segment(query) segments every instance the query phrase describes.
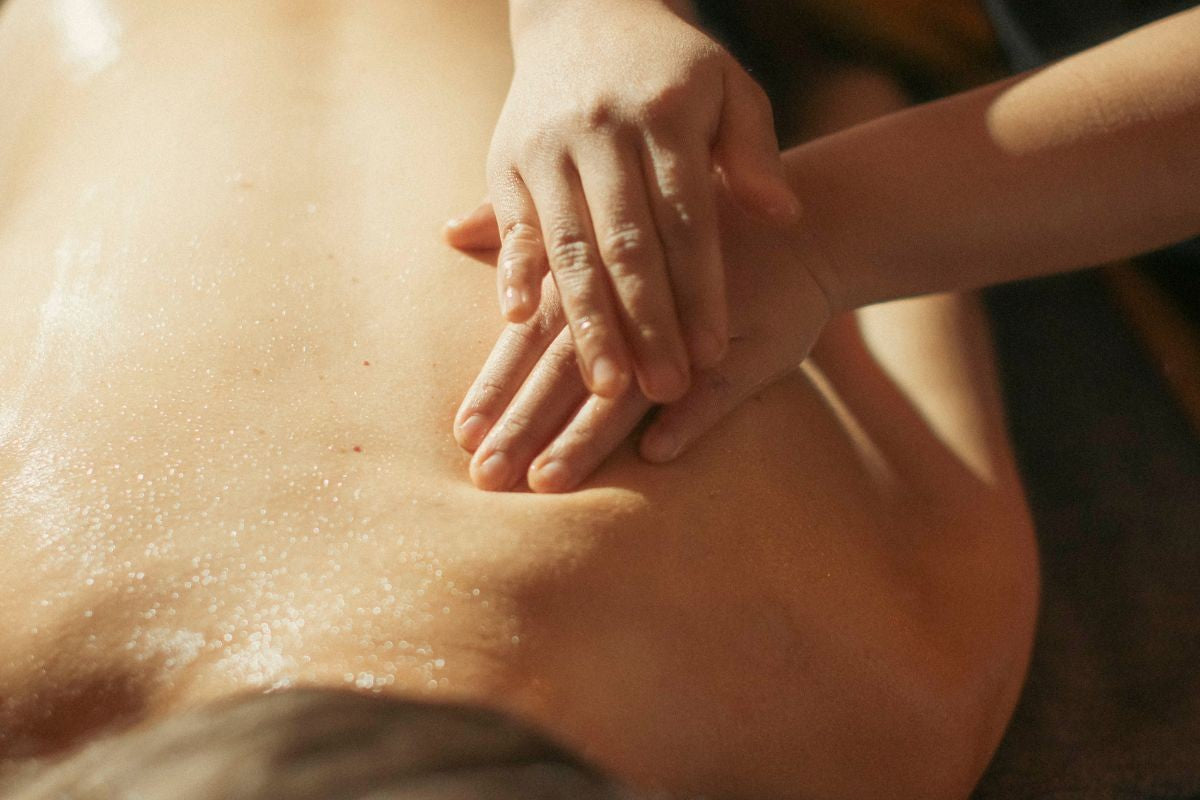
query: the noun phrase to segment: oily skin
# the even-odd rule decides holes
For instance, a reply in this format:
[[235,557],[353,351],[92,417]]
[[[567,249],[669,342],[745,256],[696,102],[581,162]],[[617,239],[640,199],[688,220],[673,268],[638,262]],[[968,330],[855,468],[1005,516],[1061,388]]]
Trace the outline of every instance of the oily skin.
[[[0,197],[0,535],[0,760],[52,754],[111,725],[151,719],[241,690],[312,684],[474,702],[520,714],[635,783],[730,797],[965,796],[999,737],[1024,675],[1037,593],[1032,539],[992,391],[986,343],[970,306],[954,299],[888,310],[864,328],[873,349],[882,330],[902,331],[943,377],[931,394],[898,357],[883,371],[853,335],[826,359],[843,371],[790,373],[672,467],[652,469],[626,444],[584,491],[555,497],[477,491],[448,426],[455,406],[498,333],[490,272],[438,242],[438,221],[480,195],[479,167],[508,79],[503,4],[369,3],[214,2],[202,5],[126,0],[91,5],[110,17],[118,58],[82,74],[47,3],[9,0],[0,21],[0,158],[7,177]],[[980,450],[992,472],[982,477],[920,421],[925,414]]]
[[[640,453],[656,463],[675,458],[755,389],[775,378],[778,360],[805,353],[830,314],[888,300],[939,291],[960,290],[1095,265],[1148,251],[1200,234],[1200,150],[1194,146],[1200,134],[1200,9],[1174,15],[1042,70],[888,116],[795,148],[784,155],[787,176],[798,196],[814,199],[803,222],[790,232],[759,230],[752,236],[758,250],[771,245],[777,252],[763,263],[738,250],[744,243],[733,231],[722,235],[731,285],[752,282],[765,305],[738,298],[730,308],[731,319],[790,315],[792,322],[772,336],[766,348],[731,347],[726,357],[703,373],[686,396],[665,406],[641,436]],[[637,423],[634,414],[610,414],[581,428],[568,421],[535,437],[513,428],[489,432],[488,425],[515,415],[530,419],[556,418],[548,400],[515,392],[523,379],[564,358],[550,343],[556,331],[526,333],[514,344],[502,337],[497,347],[517,350],[502,364],[487,362],[476,382],[490,392],[469,394],[459,415],[459,440],[465,447],[521,453],[522,461],[507,466],[505,482],[485,470],[472,470],[478,486],[503,489],[529,464],[528,484],[540,491],[565,491],[578,484]],[[791,288],[803,272],[825,297],[829,314],[813,313]],[[465,435],[460,422],[475,419],[472,435]],[[553,481],[539,472],[545,464],[553,465]],[[522,370],[502,369],[511,363],[530,365]],[[722,226],[738,227],[723,214]]]

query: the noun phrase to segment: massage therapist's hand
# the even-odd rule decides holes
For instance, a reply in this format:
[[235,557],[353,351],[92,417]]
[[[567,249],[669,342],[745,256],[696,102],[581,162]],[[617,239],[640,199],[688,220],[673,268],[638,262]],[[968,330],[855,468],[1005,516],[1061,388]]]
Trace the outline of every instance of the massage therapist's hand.
[[767,96],[726,51],[671,10],[664,0],[511,0],[515,74],[492,143],[488,165],[491,205],[447,226],[450,243],[463,248],[490,247],[501,237],[498,280],[502,310],[509,321],[524,322],[537,311],[543,276],[551,270],[578,353],[582,376],[592,392],[609,398],[621,395],[634,378],[646,396],[661,403],[677,400],[688,389],[691,369],[709,369],[723,357],[728,336],[725,283],[715,218],[712,174],[718,169],[735,197],[751,211],[785,225],[794,222],[800,206],[784,180]]
[[[531,488],[541,493],[572,490],[627,438],[653,404],[634,386],[616,399],[589,393],[574,365],[576,357],[564,314],[551,282],[547,279],[541,306],[529,322],[508,324],[457,413],[454,431],[459,444],[474,453],[470,467],[472,481],[481,488],[500,491],[514,487],[525,474]],[[782,230],[750,216],[732,203],[722,202],[719,211],[724,260],[728,266],[731,338],[723,360],[699,374],[684,398],[661,408],[641,438],[640,453],[651,462],[671,461],[751,395],[797,367],[808,354],[833,310],[815,275],[829,275],[807,232]]]

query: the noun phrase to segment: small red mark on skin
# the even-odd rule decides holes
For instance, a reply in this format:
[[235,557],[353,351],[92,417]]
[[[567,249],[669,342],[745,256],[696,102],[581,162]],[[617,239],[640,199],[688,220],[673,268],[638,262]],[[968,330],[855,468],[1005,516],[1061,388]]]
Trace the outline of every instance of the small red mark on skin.
[[355,453],[361,453],[363,450],[362,446],[356,445],[352,448]]
[[362,362],[363,366],[367,367],[371,366],[370,361],[365,360]]

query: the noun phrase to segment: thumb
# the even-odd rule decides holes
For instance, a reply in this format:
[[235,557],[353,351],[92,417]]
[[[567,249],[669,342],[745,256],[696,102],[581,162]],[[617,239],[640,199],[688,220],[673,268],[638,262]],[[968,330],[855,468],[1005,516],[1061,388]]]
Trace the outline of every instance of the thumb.
[[801,212],[800,203],[786,180],[775,134],[771,105],[764,91],[738,67],[727,73],[725,99],[714,155],[727,187],[736,201],[752,214],[780,224],[791,224],[797,221]]
[[652,463],[666,463],[674,460],[745,400],[765,384],[751,368],[752,361],[745,342],[733,341],[725,360],[716,368],[701,373],[696,376],[688,393],[679,401],[662,407],[640,440],[639,450],[641,457]]
[[448,221],[444,226],[443,233],[448,244],[460,250],[482,250],[497,249],[502,245],[494,208],[490,201],[485,201],[468,215]]

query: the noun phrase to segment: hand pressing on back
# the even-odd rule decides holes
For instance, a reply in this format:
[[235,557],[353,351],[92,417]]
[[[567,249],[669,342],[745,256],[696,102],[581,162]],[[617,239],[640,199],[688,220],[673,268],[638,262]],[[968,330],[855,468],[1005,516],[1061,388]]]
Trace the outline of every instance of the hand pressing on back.
[[501,308],[509,322],[528,322],[538,311],[544,276],[552,274],[584,383],[597,395],[616,399],[635,381],[647,398],[660,403],[678,400],[689,388],[692,369],[709,369],[723,358],[729,337],[725,276],[718,237],[712,175],[719,172],[732,195],[750,212],[782,226],[795,222],[800,207],[783,176],[769,102],[761,89],[723,48],[657,0],[512,0],[515,75],[492,141],[488,166],[490,203],[446,227],[450,243],[463,249],[500,246],[498,280]]
[[[615,399],[597,395],[585,386],[575,366],[576,353],[565,314],[551,280],[546,280],[539,309],[528,322],[508,324],[458,411],[454,431],[460,445],[474,453],[470,468],[472,480],[480,488],[497,491],[514,488],[524,475],[534,492],[563,492],[577,487],[627,438],[653,405],[635,385]],[[720,203],[719,215],[723,262],[728,269],[730,340],[723,359],[699,373],[684,397],[660,408],[639,442],[640,455],[652,462],[669,462],[755,392],[797,367],[809,352],[833,310],[817,276],[828,274],[807,233],[782,230],[755,218],[727,200]]]

